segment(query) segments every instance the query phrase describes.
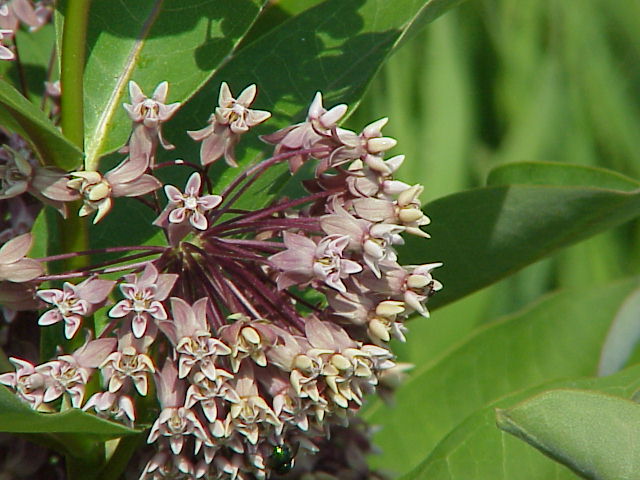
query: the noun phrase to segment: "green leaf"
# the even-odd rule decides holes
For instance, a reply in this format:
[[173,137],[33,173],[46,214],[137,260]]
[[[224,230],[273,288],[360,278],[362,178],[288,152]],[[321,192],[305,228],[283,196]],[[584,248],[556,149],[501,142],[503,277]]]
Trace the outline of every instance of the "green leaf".
[[96,0],[91,5],[88,38],[88,56],[85,73],[85,146],[88,164],[94,164],[100,156],[121,146],[127,141],[131,123],[121,103],[129,101],[128,82],[134,79],[149,97],[157,85],[163,81],[169,81],[169,102],[185,101],[225,62],[231,57],[237,44],[261,11],[264,0],[235,0],[231,3],[212,0],[189,2],[182,0],[137,0],[133,2],[122,0]]
[[546,454],[567,466],[585,478],[593,480],[637,480],[640,469],[640,439],[637,434],[640,429],[640,405],[630,400],[601,393],[576,390],[552,390],[538,395],[510,408],[497,411],[497,423],[501,429],[524,440]]
[[640,182],[614,171],[600,168],[549,162],[520,162],[507,164],[496,168],[491,171],[487,179],[487,185],[502,185],[515,184],[538,185],[576,186],[582,186],[631,192],[640,188]]
[[[205,85],[177,115],[174,123],[194,129],[203,127],[217,103],[218,92],[221,81],[227,81],[235,95],[248,85],[255,83],[259,87],[255,107],[271,111],[273,116],[269,123],[255,130],[265,133],[303,118],[316,92],[321,90],[326,107],[341,103],[347,103],[355,107],[375,73],[405,37],[459,2],[459,0],[432,0],[428,1],[400,0],[381,2],[377,0],[327,0],[280,24],[243,49]],[[252,190],[251,205],[262,205],[277,194],[283,182],[275,179],[285,170],[276,168],[265,174]],[[179,151],[189,159],[198,159],[200,145],[183,138],[174,138]],[[218,187],[227,184],[238,172],[217,165],[212,171]],[[245,145],[240,147],[240,159],[253,160],[264,147],[258,148],[254,147],[244,152]]]
[[512,394],[478,410],[461,423],[439,443],[430,455],[414,470],[401,478],[401,480],[535,480],[545,479],[566,480],[574,480],[578,477],[568,469],[496,427],[495,407],[504,408],[540,392],[553,388],[575,388],[605,391],[614,395],[628,396],[640,386],[640,366],[636,366],[610,377],[568,380],[559,381]]
[[0,120],[3,126],[23,136],[30,144],[47,165],[55,165],[67,170],[75,168],[80,164],[82,153],[66,139],[62,135],[41,110],[40,110],[6,81],[0,79]]
[[622,301],[637,284],[636,278],[588,290],[565,291],[548,296],[523,311],[480,328],[436,360],[418,367],[411,373],[407,382],[396,392],[394,408],[384,408],[379,400],[367,411],[366,418],[372,423],[383,427],[374,439],[374,443],[382,448],[383,454],[373,459],[374,465],[401,472],[416,465],[453,427],[474,411],[506,394],[561,378],[596,374],[598,354],[612,319]]
[[[0,74],[17,89],[21,90],[20,70],[23,72],[30,101],[37,105],[41,105],[43,95],[45,88],[44,82],[48,80],[47,74],[52,52],[54,46],[55,30],[53,24],[48,24],[34,32],[19,30],[15,32],[19,49],[20,62],[1,62],[0,67]],[[51,79],[55,80],[55,74],[52,74]]]
[[108,421],[78,409],[71,409],[61,413],[43,413],[34,411],[21,401],[3,385],[0,389],[0,432],[25,433],[46,433],[55,434],[70,433],[87,436],[102,441],[127,435],[134,435],[140,432],[116,423]]
[[600,360],[598,368],[598,374],[603,376],[610,375],[622,369],[627,363],[640,339],[640,289],[636,289],[627,298],[616,315],[607,336],[600,355]]
[[406,245],[399,249],[403,263],[419,264],[441,260],[445,265],[436,271],[436,276],[446,287],[429,301],[432,309],[447,304],[484,287],[546,256],[552,252],[637,217],[640,213],[640,193],[589,187],[511,185],[470,190],[444,197],[426,205],[423,209],[433,222],[426,228],[432,238],[428,240],[408,236]]

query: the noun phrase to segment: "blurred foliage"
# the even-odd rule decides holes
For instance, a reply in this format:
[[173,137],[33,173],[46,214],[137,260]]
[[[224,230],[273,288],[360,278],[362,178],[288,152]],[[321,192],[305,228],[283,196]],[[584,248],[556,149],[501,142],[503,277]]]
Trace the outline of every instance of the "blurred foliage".
[[[384,133],[399,140],[395,152],[408,155],[401,173],[406,181],[423,183],[427,201],[465,189],[484,186],[489,170],[508,162],[547,161],[611,168],[636,179],[640,178],[640,3],[622,0],[567,2],[555,0],[476,0],[449,12],[399,50],[383,67],[349,124],[355,128],[371,119],[387,116],[391,119]],[[465,335],[502,315],[517,311],[550,290],[602,286],[619,277],[637,274],[640,270],[638,242],[640,223],[635,221],[592,238],[533,265],[499,283],[436,311],[430,319],[415,319],[410,325],[409,343],[394,346],[401,360],[424,366],[458,344]],[[376,441],[384,448],[384,434]]]
[[[489,170],[506,162],[551,161],[611,168],[640,179],[640,3],[622,0],[602,1],[563,2],[556,0],[480,0],[463,4],[434,22],[395,54],[379,73],[349,124],[354,127],[385,115],[391,119],[384,133],[399,140],[395,152],[408,155],[401,173],[405,180],[425,184],[425,201],[466,189],[484,185]],[[640,271],[638,240],[640,224],[634,222],[586,241],[534,265],[492,287],[438,311],[432,319],[412,322],[410,344],[397,347],[403,360],[419,363],[438,354],[476,325],[517,310],[550,289],[603,284],[617,277]]]

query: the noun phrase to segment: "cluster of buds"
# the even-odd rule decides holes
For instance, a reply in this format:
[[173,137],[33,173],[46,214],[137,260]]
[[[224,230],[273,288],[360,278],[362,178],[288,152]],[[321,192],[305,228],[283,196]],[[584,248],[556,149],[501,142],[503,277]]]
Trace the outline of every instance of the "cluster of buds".
[[[305,121],[261,138],[276,147],[273,156],[240,172],[221,192],[211,192],[208,166],[222,156],[232,166],[236,165],[234,149],[242,134],[271,117],[268,112],[249,109],[258,92],[253,84],[235,99],[226,83],[221,85],[219,103],[204,129],[188,132],[201,146],[200,165],[176,161],[194,170],[184,189],[161,183],[153,173],[166,164],[156,163],[156,147],[172,148],[160,131],[181,104],[165,104],[169,86],[162,82],[149,99],[133,81],[130,85],[131,104],[124,104],[134,126],[128,144],[119,151],[129,155],[112,171],[46,172],[50,181],[41,188],[37,177],[43,169],[9,151],[16,178],[0,171],[0,179],[5,198],[31,194],[57,206],[63,213],[66,200],[83,199],[80,216],[96,212],[94,224],[108,214],[115,197],[138,197],[146,209],[158,205],[148,195],[164,186],[167,206],[155,209],[155,225],[165,230],[166,245],[111,248],[121,256],[94,266],[55,274],[45,274],[46,262],[99,252],[78,252],[35,260],[25,258],[31,239],[28,234],[12,238],[0,251],[0,282],[15,289],[14,309],[42,308],[38,323],[45,328],[62,323],[66,339],[87,338],[80,348],[39,365],[17,357],[9,358],[16,371],[0,375],[0,382],[12,388],[22,400],[40,412],[76,407],[135,427],[152,419],[147,441],[155,450],[142,470],[140,479],[264,479],[289,473],[307,478],[322,468],[316,459],[341,455],[327,452],[329,434],[354,440],[349,448],[364,455],[363,434],[350,427],[367,394],[386,391],[403,373],[388,345],[392,338],[404,341],[406,318],[415,313],[428,317],[427,300],[442,287],[431,273],[440,263],[401,266],[395,247],[404,243],[403,234],[429,237],[421,228],[430,222],[420,209],[421,186],[407,184],[392,178],[405,157],[384,157],[396,142],[380,133],[387,119],[372,122],[360,134],[338,127],[347,105],[324,109],[320,92],[315,96]],[[287,162],[293,174],[306,164],[315,166],[304,184],[307,194],[247,210],[241,200],[262,174]],[[321,478],[346,478],[347,463]],[[152,395],[158,397],[154,413],[141,399]],[[360,461],[357,478],[366,470]]]

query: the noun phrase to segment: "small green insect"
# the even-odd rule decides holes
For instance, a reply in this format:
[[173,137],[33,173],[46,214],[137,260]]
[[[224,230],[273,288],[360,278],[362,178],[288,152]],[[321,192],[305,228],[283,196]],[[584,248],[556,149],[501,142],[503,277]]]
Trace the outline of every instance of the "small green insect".
[[292,452],[288,445],[283,444],[274,446],[272,454],[268,457],[267,466],[274,472],[281,475],[289,473],[292,469],[294,465],[294,460],[295,452]]

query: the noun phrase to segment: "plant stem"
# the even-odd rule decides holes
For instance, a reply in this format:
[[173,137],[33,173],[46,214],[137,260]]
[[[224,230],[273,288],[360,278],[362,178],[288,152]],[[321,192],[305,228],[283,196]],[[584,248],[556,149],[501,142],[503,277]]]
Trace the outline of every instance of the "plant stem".
[[68,139],[83,150],[84,131],[83,104],[83,78],[86,48],[86,40],[90,0],[67,0],[67,6],[65,12],[64,27],[61,54],[61,87],[62,91],[61,104],[61,125],[63,133]]
[[[63,133],[69,140],[83,150],[84,130],[83,105],[83,78],[86,49],[86,40],[90,0],[67,0],[63,28],[61,55],[61,125]],[[61,242],[64,252],[87,250],[89,245],[88,236],[88,229],[86,219],[78,217],[76,213],[78,205],[74,203],[71,207],[72,214],[69,219],[61,224]],[[73,258],[67,261],[67,267],[74,268],[85,265],[86,259]]]

